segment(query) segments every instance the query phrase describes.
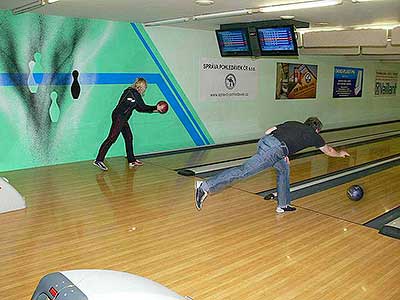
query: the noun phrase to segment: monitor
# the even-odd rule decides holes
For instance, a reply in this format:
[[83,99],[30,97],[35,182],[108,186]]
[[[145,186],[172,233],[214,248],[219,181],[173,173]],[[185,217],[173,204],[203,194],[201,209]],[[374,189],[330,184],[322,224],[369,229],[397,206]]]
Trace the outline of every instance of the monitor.
[[239,28],[241,29],[216,30],[217,39],[221,56],[250,56],[252,55],[249,43],[249,37],[248,33],[247,28]]
[[285,26],[265,27],[257,28],[257,37],[262,56],[297,56],[298,54],[297,43],[294,28],[291,24],[290,26]]

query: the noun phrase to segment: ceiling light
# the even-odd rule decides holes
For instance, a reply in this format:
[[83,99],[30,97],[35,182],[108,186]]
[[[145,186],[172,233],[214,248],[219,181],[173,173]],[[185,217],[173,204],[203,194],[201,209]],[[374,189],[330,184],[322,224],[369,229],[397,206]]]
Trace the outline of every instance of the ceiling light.
[[21,14],[27,12],[37,9],[47,4],[51,4],[60,0],[37,0],[21,6],[12,9],[12,13],[15,15]]
[[358,30],[359,29],[383,29],[390,30],[400,25],[399,23],[394,23],[390,24],[368,24],[352,26],[352,29]]
[[46,4],[43,0],[38,0],[26,4],[16,8],[12,9],[12,13],[15,15],[21,14],[27,12],[41,7]]
[[214,1],[212,0],[197,0],[194,2],[198,5],[202,6],[206,6],[214,4]]
[[342,4],[343,0],[318,0],[314,1],[309,1],[293,3],[289,3],[280,5],[273,5],[262,7],[258,10],[261,12],[265,12],[263,13],[270,12],[292,10],[303,9],[320,7],[331,6]]
[[289,15],[284,15],[279,17],[281,18],[279,19],[287,20],[291,20],[295,18],[295,16]]
[[310,32],[330,31],[340,31],[348,29],[346,27],[338,26],[334,26],[332,27],[320,27],[302,28],[296,28],[296,31],[303,34],[303,33]]
[[153,26],[166,25],[170,24],[181,23],[187,22],[191,19],[188,17],[184,17],[180,18],[170,19],[158,21],[151,22],[145,23],[143,24],[148,27],[149,26]]
[[193,16],[193,20],[201,20],[218,18],[225,17],[241,16],[242,15],[252,14],[253,12],[252,10],[248,9],[244,9],[242,10],[230,11],[215,13],[201,15]]

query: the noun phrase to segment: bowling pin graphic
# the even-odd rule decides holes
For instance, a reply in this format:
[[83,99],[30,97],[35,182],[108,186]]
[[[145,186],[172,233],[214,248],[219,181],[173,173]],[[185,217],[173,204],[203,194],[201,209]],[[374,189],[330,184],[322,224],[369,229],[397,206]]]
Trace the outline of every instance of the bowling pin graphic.
[[32,74],[35,82],[39,85],[40,85],[43,80],[43,69],[41,65],[41,54],[38,52],[37,51],[34,55],[34,57],[35,63],[32,70]]
[[35,63],[34,61],[30,61],[28,65],[30,70],[27,82],[28,87],[31,93],[37,93],[38,87],[38,85],[35,80],[33,76],[33,70]]
[[71,94],[73,98],[74,99],[78,99],[81,91],[81,88],[78,80],[79,72],[76,70],[75,70],[72,72],[73,80],[71,87]]
[[52,102],[49,109],[49,113],[51,121],[54,123],[58,121],[60,114],[60,109],[57,103],[57,101],[58,95],[56,91],[53,91],[50,95]]
[[362,89],[362,78],[363,72],[364,71],[360,70],[358,72],[357,70],[356,84],[355,82],[354,95],[357,96],[358,96]]

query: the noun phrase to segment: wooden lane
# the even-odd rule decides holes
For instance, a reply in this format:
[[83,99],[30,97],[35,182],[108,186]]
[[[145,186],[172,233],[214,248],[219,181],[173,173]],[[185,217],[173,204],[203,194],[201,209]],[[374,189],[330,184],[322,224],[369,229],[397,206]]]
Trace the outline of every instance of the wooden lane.
[[367,135],[378,134],[383,132],[400,130],[400,122],[396,122],[387,124],[380,125],[376,125],[364,127],[355,128],[344,130],[334,131],[322,132],[321,134],[326,141],[332,141],[345,139],[354,138],[361,136]]
[[400,274],[400,248],[397,241],[377,234],[375,230],[300,208],[294,213],[276,215],[274,203],[259,200],[257,196],[231,188],[207,199],[202,212],[195,211],[193,203],[193,179],[177,175],[173,172],[148,164],[133,171],[122,166],[124,161],[111,159],[112,172],[102,173],[89,164],[79,163],[38,169],[36,173],[26,170],[11,172],[7,174],[26,195],[29,209],[0,215],[0,297],[4,300],[29,299],[40,278],[48,272],[70,269],[94,268],[126,271],[158,281],[182,295],[188,295],[197,300],[226,299],[294,299],[301,300],[340,299],[399,299],[398,279]]
[[[291,174],[291,182],[293,183],[347,168],[355,166],[382,158],[400,153],[400,138],[392,138],[392,139],[346,148],[351,157],[343,159],[344,158],[335,158],[329,157],[323,154],[306,157],[292,160],[290,164]],[[253,193],[257,193],[263,191],[277,187],[276,186],[276,176],[274,168],[267,169],[259,174],[245,180],[240,181],[233,185],[236,188]]]
[[[363,224],[399,206],[400,206],[400,191],[399,187],[400,179],[400,165],[392,168],[334,187],[316,194],[299,199],[295,201],[295,205],[333,216],[351,221],[356,223]],[[354,184],[358,184],[362,186],[365,193],[363,198],[359,201],[352,201],[347,198],[346,193],[347,189]]]
[[[256,143],[217,148],[204,150],[197,150],[190,152],[182,153],[159,157],[148,158],[144,160],[169,169],[176,169],[199,165],[216,163],[218,162],[243,158],[252,156],[256,150]],[[380,133],[395,130],[400,130],[400,122],[396,122],[388,124],[357,128],[322,133],[322,135],[327,142],[337,141],[344,139],[355,138],[361,136]]]
[[172,170],[192,166],[215,163],[228,160],[239,159],[244,157],[248,157],[254,154],[256,150],[256,143],[249,143],[251,144],[246,144],[226,147],[209,149],[205,150],[197,150],[183,153],[157,157],[143,159],[143,161],[149,162]]

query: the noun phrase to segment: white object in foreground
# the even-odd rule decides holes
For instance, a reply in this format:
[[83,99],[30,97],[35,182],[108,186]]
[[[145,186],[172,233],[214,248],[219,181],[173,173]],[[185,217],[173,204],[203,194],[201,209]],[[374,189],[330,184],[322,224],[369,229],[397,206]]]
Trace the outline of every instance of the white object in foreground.
[[143,277],[124,272],[108,270],[72,270],[48,274],[41,279],[32,297],[32,300],[46,300],[50,299],[65,300],[104,300],[127,299],[154,300],[179,300],[192,299],[188,297],[181,296],[164,286],[156,282]]

